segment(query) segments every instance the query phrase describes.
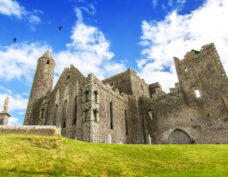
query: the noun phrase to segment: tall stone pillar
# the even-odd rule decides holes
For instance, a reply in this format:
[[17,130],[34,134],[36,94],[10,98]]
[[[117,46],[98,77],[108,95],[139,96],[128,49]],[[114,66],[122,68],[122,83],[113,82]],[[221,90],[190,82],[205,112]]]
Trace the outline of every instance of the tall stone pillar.
[[7,125],[8,123],[9,118],[11,117],[9,113],[8,115],[8,107],[9,101],[9,97],[7,97],[4,103],[4,109],[0,114],[0,125]]
[[83,141],[94,142],[98,142],[98,138],[99,122],[99,88],[93,82],[93,77],[95,77],[91,74],[90,74],[87,79],[87,83],[83,88],[83,102],[82,106],[83,112],[82,125]]

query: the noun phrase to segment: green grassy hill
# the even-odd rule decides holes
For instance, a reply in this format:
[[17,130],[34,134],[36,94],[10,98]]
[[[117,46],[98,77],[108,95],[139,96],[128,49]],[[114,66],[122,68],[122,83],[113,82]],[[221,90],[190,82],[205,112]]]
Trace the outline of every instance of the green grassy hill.
[[197,176],[228,176],[228,145],[136,145],[98,144],[82,142],[64,138],[62,137],[52,137],[13,135],[0,135],[0,176],[36,176],[34,177],[43,176],[178,176],[182,177]]

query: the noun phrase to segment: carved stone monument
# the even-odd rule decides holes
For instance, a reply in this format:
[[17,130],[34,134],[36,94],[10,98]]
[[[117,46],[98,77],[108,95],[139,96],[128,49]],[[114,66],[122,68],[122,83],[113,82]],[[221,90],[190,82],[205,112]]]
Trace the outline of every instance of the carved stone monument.
[[11,117],[11,116],[8,112],[9,105],[8,107],[9,102],[9,98],[7,95],[7,98],[5,100],[3,109],[4,109],[0,114],[0,125],[7,125],[8,123],[9,117]]

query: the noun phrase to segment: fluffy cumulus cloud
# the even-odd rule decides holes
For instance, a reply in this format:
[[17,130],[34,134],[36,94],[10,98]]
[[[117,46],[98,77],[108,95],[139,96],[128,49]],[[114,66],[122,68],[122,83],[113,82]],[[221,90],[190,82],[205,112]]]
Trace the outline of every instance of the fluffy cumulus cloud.
[[29,23],[34,24],[38,24],[42,21],[41,20],[38,16],[34,15],[31,15],[29,19]]
[[[25,112],[27,105],[28,102],[27,95],[23,94],[16,94],[6,88],[5,88],[2,86],[0,86],[0,111],[4,110],[3,109],[4,104],[4,100],[9,96],[9,108],[8,112],[12,115],[12,113],[19,112],[18,114],[22,113],[25,114]],[[19,118],[14,117],[10,117],[8,124],[11,125],[16,125],[20,124],[20,122]]]
[[0,91],[0,100],[1,100],[0,104],[0,108],[3,109],[4,101],[7,97],[8,95],[10,100],[9,103],[9,112],[16,111],[14,110],[19,111],[26,110],[27,106],[28,99],[23,97],[22,95],[14,94],[5,93]]
[[41,14],[42,11],[36,10],[35,10],[32,12],[27,10],[16,1],[14,0],[0,0],[0,14],[11,16],[14,16],[18,18],[19,19],[24,19],[24,20],[29,22],[30,24],[30,26],[29,26],[32,30],[33,32],[35,29],[35,25],[37,25],[42,22],[41,21],[40,17],[35,14]]
[[10,117],[8,121],[8,125],[18,125],[19,123],[19,119],[15,117]]
[[[85,76],[91,72],[95,74],[101,79],[116,73],[123,71],[125,68],[124,64],[115,62],[112,59],[115,54],[109,50],[110,43],[105,37],[101,30],[96,27],[87,25],[83,22],[83,17],[81,9],[77,8],[75,9],[77,18],[75,25],[72,29],[71,42],[66,45],[68,49],[53,53],[56,63],[56,67],[55,69],[56,73],[55,80],[57,80],[59,76],[62,72],[65,67],[69,67],[70,64],[74,64]],[[51,48],[50,46],[44,44],[36,43],[17,43],[10,46],[0,46],[0,69],[0,79],[4,79],[8,80],[24,78],[31,81],[31,77],[34,72],[37,63],[37,59],[47,50]],[[34,16],[31,23],[37,23],[40,21]],[[4,73],[8,73],[7,75]]]
[[0,0],[0,13],[5,15],[12,16],[10,15],[20,18],[22,17],[22,15],[26,14],[26,10],[25,9],[22,5],[21,7],[18,2],[13,0]]
[[17,43],[19,44],[14,44],[10,46],[6,47],[0,47],[0,69],[1,67],[0,74],[0,78],[7,79],[5,80],[20,79],[23,75],[27,80],[31,80],[31,76],[34,72],[37,62],[37,58],[39,58],[41,54],[45,52],[49,48],[47,45],[43,45],[38,43],[32,43],[28,44],[24,43]]
[[111,60],[115,54],[109,50],[110,43],[105,37],[103,33],[97,27],[86,25],[83,21],[81,10],[77,8],[76,11],[77,19],[78,19],[75,25],[72,30],[71,43],[67,44],[67,50],[61,51],[55,55],[55,59],[57,64],[56,67],[56,72],[61,73],[65,67],[69,66],[69,64],[72,64],[79,69],[82,73],[86,75],[90,73],[94,73],[96,75],[101,79],[105,78],[105,76],[109,76],[122,71],[126,68],[123,64],[115,62]]
[[175,82],[177,82],[177,78],[172,56],[176,56],[181,59],[182,59],[186,52],[195,49],[199,50],[203,45],[214,42],[227,73],[228,71],[228,23],[226,23],[228,16],[228,0],[207,0],[204,5],[193,11],[189,14],[179,15],[177,11],[170,12],[163,21],[142,21],[142,28],[143,34],[141,37],[141,41],[140,43],[144,48],[142,52],[142,58],[138,60],[138,66],[141,70],[140,74],[148,83],[159,81],[163,87],[165,91],[168,91],[170,87],[173,87]]

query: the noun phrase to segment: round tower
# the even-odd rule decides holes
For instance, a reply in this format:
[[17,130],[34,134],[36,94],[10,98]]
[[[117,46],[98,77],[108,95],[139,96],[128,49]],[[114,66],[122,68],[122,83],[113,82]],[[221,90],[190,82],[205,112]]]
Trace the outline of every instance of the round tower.
[[38,60],[38,61],[34,78],[29,100],[28,104],[24,121],[24,125],[31,125],[35,124],[36,120],[38,117],[33,116],[33,115],[36,110],[36,108],[43,97],[46,96],[49,91],[53,91],[52,90],[54,75],[55,62],[51,54],[50,50],[49,50],[43,54]]

